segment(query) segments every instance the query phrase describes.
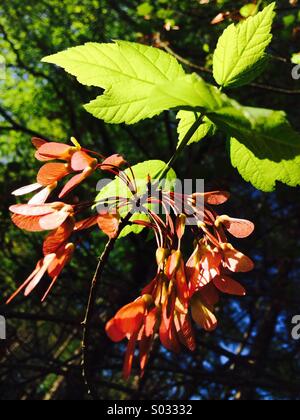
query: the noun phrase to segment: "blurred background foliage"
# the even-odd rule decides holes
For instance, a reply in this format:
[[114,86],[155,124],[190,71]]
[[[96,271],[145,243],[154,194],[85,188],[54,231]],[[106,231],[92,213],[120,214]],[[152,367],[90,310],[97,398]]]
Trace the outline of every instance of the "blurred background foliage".
[[[153,45],[170,50],[184,60],[186,69],[194,70],[211,81],[212,54],[218,38],[226,26],[253,11],[249,1],[211,0],[56,0],[2,0],[0,7],[0,52],[6,62],[6,80],[0,80],[0,260],[0,313],[8,319],[8,340],[0,342],[0,399],[88,399],[81,374],[81,326],[91,278],[106,239],[98,232],[83,240],[70,267],[65,270],[48,301],[42,305],[38,300],[48,284],[43,283],[36,294],[28,299],[18,298],[9,308],[2,305],[5,299],[33,269],[41,253],[42,237],[17,230],[10,222],[8,207],[15,201],[9,193],[18,187],[32,182],[38,167],[34,159],[30,139],[33,135],[66,142],[73,134],[86,147],[108,154],[114,152],[123,153],[132,164],[151,158],[168,159],[176,146],[176,120],[173,111],[133,126],[109,126],[87,114],[81,106],[100,92],[95,89],[83,87],[73,78],[53,66],[40,63],[42,57],[88,41],[108,42],[114,39],[124,39]],[[231,203],[223,208],[224,213],[252,219],[256,224],[256,234],[238,246],[256,261],[256,271],[239,278],[249,291],[246,299],[223,298],[218,311],[220,326],[214,334],[197,331],[197,350],[192,354],[184,351],[175,356],[156,345],[145,377],[141,379],[134,375],[127,384],[122,379],[121,370],[125,346],[111,343],[104,334],[104,323],[124,304],[129,302],[154,274],[154,246],[145,233],[120,240],[107,267],[101,288],[93,323],[93,340],[90,351],[93,379],[98,386],[100,399],[300,399],[300,343],[291,339],[291,318],[300,312],[299,247],[300,227],[299,216],[300,210],[299,189],[292,189],[279,185],[273,194],[260,193],[245,183],[229,163],[224,138],[218,135],[189,148],[178,162],[175,169],[181,178],[206,178],[206,189],[223,188],[232,192]],[[274,30],[274,38],[270,51],[272,58],[264,75],[254,85],[231,92],[237,99],[248,104],[286,110],[295,127],[300,130],[299,108],[300,82],[291,78],[292,62],[299,60],[300,6],[297,0],[280,0]],[[95,195],[96,179],[80,189],[80,197]],[[263,6],[271,1],[261,1]]]

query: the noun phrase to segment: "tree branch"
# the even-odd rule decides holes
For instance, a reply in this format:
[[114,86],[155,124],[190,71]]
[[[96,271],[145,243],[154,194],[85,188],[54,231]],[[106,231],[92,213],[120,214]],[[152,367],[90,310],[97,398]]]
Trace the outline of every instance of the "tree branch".
[[69,325],[74,326],[80,326],[80,320],[62,318],[50,315],[44,314],[37,314],[23,313],[15,312],[7,310],[1,308],[1,314],[7,319],[11,319],[24,320],[36,322],[41,321],[49,322],[57,324]]
[[52,86],[56,94],[65,104],[69,111],[70,122],[73,130],[74,130],[74,135],[77,135],[77,127],[76,116],[72,104],[65,95],[58,87],[55,80],[50,76],[27,65],[22,59],[19,51],[14,45],[13,41],[9,37],[7,32],[2,24],[0,24],[0,30],[2,33],[4,38],[9,45],[15,55],[17,63],[19,67],[35,77],[42,78],[48,81]]
[[[10,130],[19,131],[34,137],[40,137],[46,140],[51,141],[51,140],[38,132],[34,130],[32,130],[27,127],[22,125],[18,122],[11,116],[9,114],[5,109],[0,106],[0,114],[5,120],[11,124]],[[5,131],[9,130],[9,127],[0,127],[0,131],[6,130]]]

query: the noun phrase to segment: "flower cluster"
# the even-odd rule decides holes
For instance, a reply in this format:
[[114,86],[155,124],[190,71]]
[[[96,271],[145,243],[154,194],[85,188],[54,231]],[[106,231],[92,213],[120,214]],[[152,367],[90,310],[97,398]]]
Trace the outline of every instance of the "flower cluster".
[[[121,155],[116,154],[106,158],[99,154],[82,148],[76,140],[72,138],[72,145],[50,142],[34,138],[33,143],[36,149],[36,158],[44,163],[37,175],[36,183],[21,188],[12,194],[19,196],[35,193],[27,204],[18,204],[10,207],[14,224],[24,230],[35,232],[49,231],[43,243],[43,256],[32,273],[9,299],[8,304],[23,290],[26,296],[33,291],[47,272],[50,278],[50,284],[43,297],[45,299],[64,268],[70,261],[76,246],[73,236],[78,232],[97,226],[111,238],[117,238],[122,227],[120,214],[127,214],[124,220],[151,229],[154,233],[157,244],[156,260],[157,268],[155,277],[142,291],[138,298],[124,307],[107,323],[106,332],[111,339],[116,342],[129,339],[124,365],[124,375],[127,379],[131,373],[136,346],[139,343],[141,373],[145,369],[154,338],[158,335],[163,346],[170,351],[179,352],[182,344],[191,350],[195,349],[195,338],[191,320],[207,331],[213,331],[217,325],[215,309],[221,293],[241,296],[245,295],[245,289],[232,278],[233,273],[251,271],[255,265],[248,257],[234,248],[228,239],[229,234],[237,238],[245,238],[253,232],[255,226],[250,221],[217,214],[213,207],[225,203],[229,198],[229,193],[221,191],[187,194],[167,190],[162,183],[151,179],[137,180],[133,171]],[[131,196],[118,194],[105,200],[108,208],[81,220],[77,219],[81,213],[95,208],[95,201],[84,203],[62,201],[79,185],[98,170],[108,172],[119,178],[131,192]],[[194,235],[194,250],[186,262],[181,245],[188,227]],[[54,201],[48,202],[61,181],[67,179]],[[133,220],[138,208],[147,215],[145,219]],[[138,193],[138,184],[141,180],[144,184],[143,193]],[[129,171],[121,170],[126,165]],[[162,211],[157,213],[157,205]]]
[[[43,249],[43,256],[32,273],[12,296],[8,299],[7,303],[11,302],[23,289],[27,297],[37,286],[47,272],[51,280],[50,284],[43,297],[45,299],[64,268],[71,260],[76,244],[70,240],[74,233],[97,226],[110,237],[116,235],[119,223],[118,215],[108,211],[93,215],[83,220],[76,220],[79,214],[93,207],[94,202],[80,204],[68,204],[60,200],[68,196],[73,190],[97,170],[109,172],[115,175],[120,174],[120,168],[126,163],[122,156],[116,154],[106,158],[94,152],[82,148],[73,137],[71,145],[47,141],[33,137],[32,142],[36,149],[35,158],[44,163],[37,175],[36,183],[20,188],[12,193],[16,196],[20,196],[35,193],[27,204],[18,204],[10,207],[13,223],[20,228],[32,232],[50,231],[44,240]],[[58,186],[66,177],[67,181],[54,202],[47,202],[50,196]]]
[[[253,232],[254,226],[250,221],[232,218],[226,215],[218,216],[211,206],[222,204],[229,198],[229,193],[218,191],[209,193],[201,194],[204,201],[204,211],[196,207],[198,193],[187,197],[180,197],[184,202],[186,208],[192,208],[197,227],[192,228],[195,236],[194,251],[186,263],[180,248],[185,231],[187,216],[183,213],[177,214],[176,207],[179,198],[171,193],[168,197],[162,198],[162,205],[166,199],[175,213],[175,224],[169,213],[164,221],[158,216],[149,211],[151,222],[144,224],[155,231],[158,246],[156,255],[157,265],[157,273],[153,281],[143,289],[141,295],[138,299],[119,310],[115,316],[107,323],[106,330],[108,335],[113,341],[118,342],[126,338],[129,340],[124,365],[124,375],[127,379],[131,372],[136,345],[139,344],[141,372],[143,375],[154,338],[158,334],[162,345],[167,349],[174,352],[179,352],[182,344],[191,350],[195,349],[195,339],[191,321],[192,317],[196,324],[207,331],[213,331],[218,323],[213,309],[218,302],[221,293],[241,296],[245,295],[245,289],[231,277],[233,273],[251,271],[254,266],[253,262],[246,256],[237,250],[228,242],[227,233],[239,238],[245,238]],[[151,197],[147,200],[151,202]]]

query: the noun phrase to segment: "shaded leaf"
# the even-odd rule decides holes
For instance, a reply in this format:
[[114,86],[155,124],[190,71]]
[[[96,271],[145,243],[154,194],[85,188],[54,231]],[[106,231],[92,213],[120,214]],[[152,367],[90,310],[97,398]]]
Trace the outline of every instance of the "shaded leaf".
[[[179,139],[178,146],[179,146],[187,133],[192,126],[201,115],[199,112],[185,111],[179,111],[176,118],[180,120],[177,131],[179,135]],[[204,116],[203,122],[195,133],[192,137],[188,144],[196,143],[200,141],[207,136],[213,133],[214,129],[214,124],[205,117]]]

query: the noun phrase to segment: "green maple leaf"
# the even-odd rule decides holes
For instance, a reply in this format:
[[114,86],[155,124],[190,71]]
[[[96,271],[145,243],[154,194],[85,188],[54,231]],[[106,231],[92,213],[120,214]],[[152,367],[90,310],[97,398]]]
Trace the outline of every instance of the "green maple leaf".
[[43,59],[44,62],[57,64],[76,77],[80,83],[91,86],[101,87],[105,92],[85,106],[86,110],[96,117],[102,119],[108,123],[122,123],[133,124],[145,118],[150,118],[167,109],[174,108],[192,107],[213,109],[222,105],[222,96],[215,87],[205,83],[203,79],[194,74],[186,75],[181,66],[173,56],[158,49],[139,44],[122,41],[117,41],[112,44],[104,44],[90,43],[61,52]]
[[263,191],[273,191],[277,181],[281,182],[293,187],[300,185],[300,134],[295,131],[290,125],[284,112],[265,109],[246,107],[242,107],[232,101],[232,107],[228,107],[217,111],[208,117],[223,131],[230,137],[229,144],[230,155],[233,166],[237,168],[242,177],[247,181],[251,182],[255,187]]
[[213,67],[214,77],[217,83],[224,87],[238,87],[246,84],[250,82],[260,74],[266,62],[266,58],[265,50],[272,38],[271,31],[274,15],[275,3],[272,3],[261,12],[254,16],[250,16],[247,20],[237,25],[233,24],[226,28],[219,40],[213,58]]
[[154,87],[165,82],[171,82],[185,76],[185,72],[175,58],[157,48],[150,47],[140,44],[123,41],[116,41],[109,44],[88,43],[82,46],[72,48],[54,55],[44,58],[43,62],[52,63],[64,68],[69,73],[77,77],[78,81],[84,85],[100,87],[106,90],[104,94],[86,106],[86,109],[94,115],[108,122],[114,123],[123,122],[132,123],[144,118],[148,117],[147,100],[151,96]]

